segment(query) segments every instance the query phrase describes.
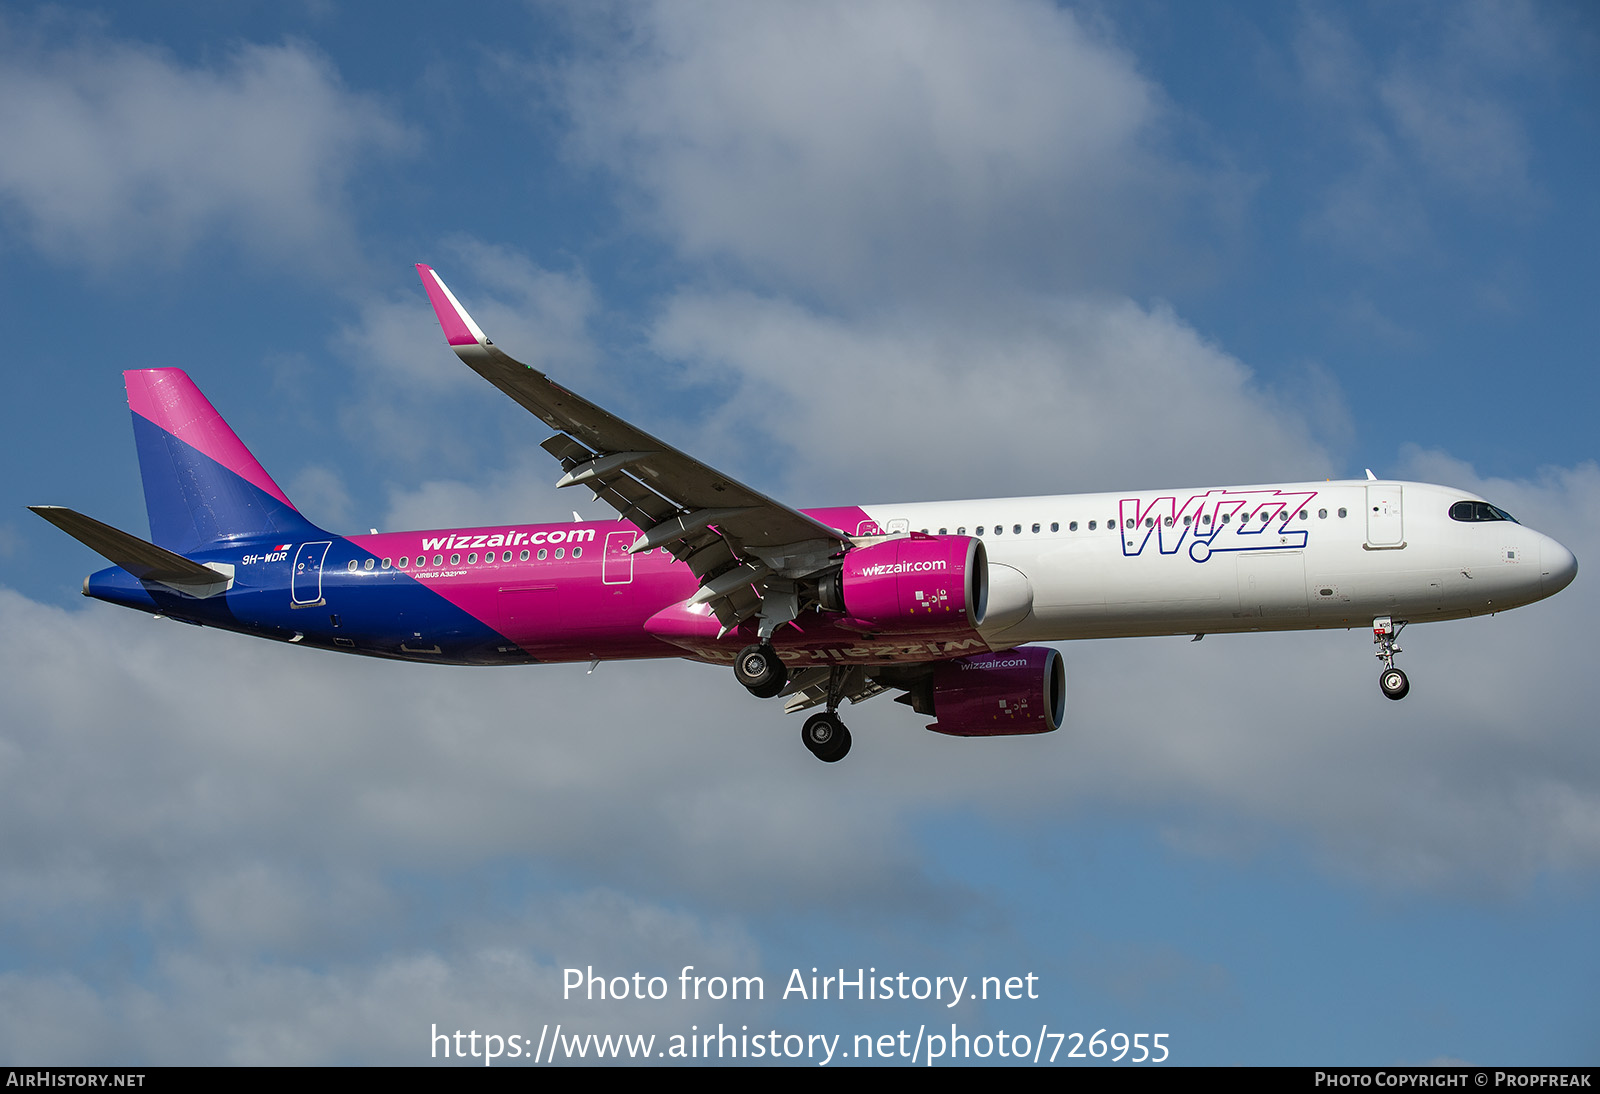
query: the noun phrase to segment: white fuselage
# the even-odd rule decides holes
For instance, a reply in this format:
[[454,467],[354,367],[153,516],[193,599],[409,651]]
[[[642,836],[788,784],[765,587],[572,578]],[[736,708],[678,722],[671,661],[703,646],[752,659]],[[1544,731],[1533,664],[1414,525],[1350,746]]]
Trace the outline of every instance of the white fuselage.
[[1356,480],[1258,486],[867,506],[863,510],[884,530],[979,535],[988,550],[992,593],[982,633],[992,645],[1098,637],[1368,626],[1377,616],[1417,622],[1492,613],[1541,599],[1570,583],[1577,567],[1571,553],[1548,536],[1509,520],[1465,521],[1451,518],[1451,506],[1477,496],[1442,486],[1405,482]]

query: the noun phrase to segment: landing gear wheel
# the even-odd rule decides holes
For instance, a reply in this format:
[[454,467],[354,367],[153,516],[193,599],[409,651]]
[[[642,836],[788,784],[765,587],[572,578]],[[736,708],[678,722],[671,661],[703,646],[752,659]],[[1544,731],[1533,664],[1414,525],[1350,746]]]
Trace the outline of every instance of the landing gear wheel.
[[1404,698],[1409,692],[1409,682],[1405,672],[1396,668],[1391,667],[1383,670],[1380,675],[1380,687],[1383,693],[1387,698],[1397,701]]
[[808,718],[802,729],[802,740],[809,751],[821,761],[831,763],[841,760],[848,754],[852,741],[849,731],[834,713],[821,713]]
[[787,673],[776,651],[771,645],[763,643],[744,648],[737,656],[734,662],[735,677],[756,697],[765,699],[776,696],[787,684]]

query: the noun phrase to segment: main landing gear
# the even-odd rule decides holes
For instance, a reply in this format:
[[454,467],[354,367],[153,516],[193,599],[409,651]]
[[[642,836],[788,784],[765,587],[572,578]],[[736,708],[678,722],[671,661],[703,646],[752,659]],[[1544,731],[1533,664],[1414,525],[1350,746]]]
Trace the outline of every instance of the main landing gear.
[[1394,665],[1394,656],[1402,651],[1398,644],[1399,633],[1406,625],[1406,621],[1395,622],[1389,617],[1377,617],[1373,621],[1374,642],[1378,647],[1377,657],[1386,665],[1380,675],[1380,689],[1387,698],[1398,701],[1408,694],[1410,685],[1406,674]]
[[830,669],[825,712],[810,716],[802,727],[802,741],[808,750],[822,762],[833,763],[843,759],[850,750],[852,742],[851,734],[836,713],[838,705],[843,697],[848,674],[846,669],[836,665]]
[[820,760],[827,763],[837,762],[847,755],[851,746],[851,735],[835,712],[830,711],[813,715],[802,726],[802,740],[807,749]]
[[[845,672],[836,665],[830,673],[826,712],[813,715],[803,724],[801,736],[805,747],[822,762],[833,763],[843,759],[849,753],[852,743],[851,734],[836,712],[845,684]],[[779,694],[788,682],[788,672],[773,646],[765,641],[745,647],[734,660],[734,673],[739,682],[758,698],[772,698]]]
[[768,642],[745,647],[737,656],[734,662],[734,673],[739,682],[758,698],[770,698],[776,696],[787,685],[787,672],[775,649]]

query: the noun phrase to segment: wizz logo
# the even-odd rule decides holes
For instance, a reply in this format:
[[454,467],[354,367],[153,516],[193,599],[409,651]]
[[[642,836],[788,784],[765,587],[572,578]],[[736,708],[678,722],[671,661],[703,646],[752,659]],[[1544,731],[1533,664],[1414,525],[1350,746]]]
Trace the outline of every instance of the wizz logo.
[[1305,548],[1309,534],[1309,506],[1317,492],[1266,490],[1234,491],[1218,489],[1191,496],[1180,505],[1177,495],[1150,499],[1127,498],[1119,500],[1119,525],[1125,557],[1141,555],[1154,538],[1161,554],[1174,554],[1186,546],[1192,560],[1203,563],[1213,552],[1251,550]]

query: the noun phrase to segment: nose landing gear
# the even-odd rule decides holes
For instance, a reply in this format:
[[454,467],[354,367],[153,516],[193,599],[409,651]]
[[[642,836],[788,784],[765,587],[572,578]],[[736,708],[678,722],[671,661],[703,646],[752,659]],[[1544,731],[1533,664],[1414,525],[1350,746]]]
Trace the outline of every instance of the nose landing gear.
[[1397,644],[1399,633],[1406,625],[1406,621],[1395,622],[1389,617],[1377,617],[1373,621],[1374,643],[1379,647],[1376,655],[1386,666],[1380,674],[1380,688],[1385,697],[1398,701],[1408,695],[1410,686],[1406,674],[1394,665],[1395,655],[1403,651]]

